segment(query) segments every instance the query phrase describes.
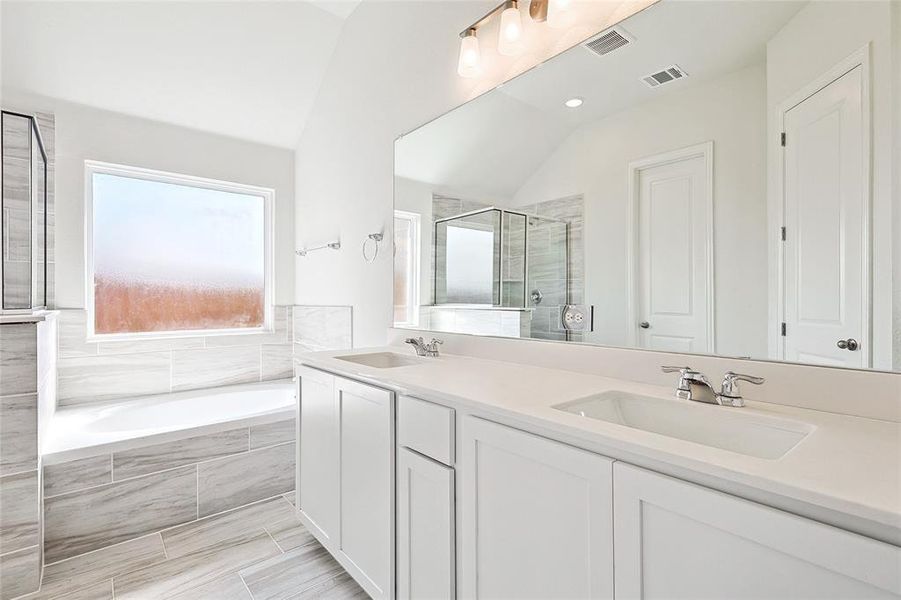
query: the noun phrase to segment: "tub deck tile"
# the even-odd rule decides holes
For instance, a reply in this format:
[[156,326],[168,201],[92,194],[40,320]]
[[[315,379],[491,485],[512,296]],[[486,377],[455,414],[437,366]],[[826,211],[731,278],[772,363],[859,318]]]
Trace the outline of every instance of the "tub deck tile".
[[295,444],[292,442],[203,463],[198,465],[198,504],[200,516],[206,516],[241,506],[248,503],[282,494],[294,488],[295,470]]
[[44,465],[43,470],[43,476],[44,496],[47,497],[71,492],[90,487],[111,483],[112,479],[111,470],[111,458],[109,454],[103,454],[97,456],[89,457],[51,465]]
[[99,486],[76,492],[46,498],[44,511],[45,527],[45,561],[53,562],[128,540],[197,518],[197,469],[195,465]]
[[259,425],[254,425],[250,427],[250,449],[256,449],[295,441],[296,437],[296,421],[293,417],[288,419],[271,423]]
[[158,444],[113,453],[113,480],[117,481],[161,471],[243,452],[248,451],[248,427],[190,437],[180,440]]

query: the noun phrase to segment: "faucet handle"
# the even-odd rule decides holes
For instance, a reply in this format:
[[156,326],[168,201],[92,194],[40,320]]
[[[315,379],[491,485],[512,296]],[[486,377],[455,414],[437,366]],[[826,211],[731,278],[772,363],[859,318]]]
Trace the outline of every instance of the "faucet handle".
[[661,366],[661,370],[665,373],[680,373],[679,380],[675,394],[677,398],[687,399],[691,399],[691,379],[698,377],[704,378],[701,373],[687,366],[683,367],[673,366]]
[[741,398],[739,381],[743,381],[758,385],[765,383],[765,378],[746,374],[736,373],[732,371],[727,371],[724,375],[722,385],[721,396],[728,398],[737,399]]
[[694,370],[690,367],[666,366],[661,366],[661,370],[665,373],[673,373],[677,372],[682,373],[691,372]]

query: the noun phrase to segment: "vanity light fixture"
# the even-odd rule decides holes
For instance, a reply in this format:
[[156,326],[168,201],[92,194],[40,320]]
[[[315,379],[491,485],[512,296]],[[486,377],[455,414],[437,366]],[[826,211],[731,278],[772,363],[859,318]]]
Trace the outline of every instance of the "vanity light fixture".
[[498,41],[498,52],[503,55],[508,56],[515,56],[521,53],[523,50],[522,38],[523,34],[523,25],[521,16],[519,10],[517,0],[509,0],[505,3],[505,7],[501,14]]
[[475,27],[471,27],[461,34],[461,45],[458,66],[458,73],[461,77],[468,78],[477,77],[481,72],[481,56],[478,39]]
[[574,97],[565,101],[565,106],[569,108],[576,108],[580,107],[583,103],[583,99],[579,97]]
[[548,4],[546,18],[548,25],[553,28],[563,28],[570,25],[571,16],[569,9],[571,4],[571,0],[548,0]]

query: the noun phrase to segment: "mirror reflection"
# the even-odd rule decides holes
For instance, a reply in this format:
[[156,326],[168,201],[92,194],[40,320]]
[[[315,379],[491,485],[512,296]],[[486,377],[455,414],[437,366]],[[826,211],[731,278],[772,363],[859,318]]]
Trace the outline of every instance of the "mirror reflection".
[[398,326],[474,334],[534,338],[797,362],[844,367],[901,370],[901,207],[893,149],[901,142],[899,45],[901,26],[892,22],[890,2],[800,1],[662,1],[483,96],[398,139],[395,151],[395,321]]

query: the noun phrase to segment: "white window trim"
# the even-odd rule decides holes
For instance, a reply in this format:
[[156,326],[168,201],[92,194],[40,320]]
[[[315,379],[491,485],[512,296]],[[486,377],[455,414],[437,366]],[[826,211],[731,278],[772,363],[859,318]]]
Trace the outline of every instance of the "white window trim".
[[[274,332],[273,309],[274,265],[273,254],[275,193],[273,189],[118,164],[86,160],[84,176],[85,202],[85,236],[84,241],[85,263],[85,307],[87,314],[87,341],[100,341],[130,340],[229,335],[253,335]],[[108,174],[157,182],[177,184],[213,190],[261,196],[264,201],[264,321],[262,327],[249,328],[211,329],[98,334],[94,331],[94,299],[93,212],[93,174]]]
[[412,315],[412,319],[401,322],[395,322],[394,327],[418,328],[420,316],[421,253],[421,216],[417,213],[399,210],[394,210],[394,217],[411,221],[413,228],[413,233],[411,242],[410,263],[409,268],[413,276],[409,286],[412,300],[409,304],[408,315]]

